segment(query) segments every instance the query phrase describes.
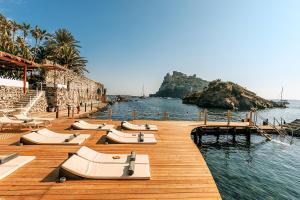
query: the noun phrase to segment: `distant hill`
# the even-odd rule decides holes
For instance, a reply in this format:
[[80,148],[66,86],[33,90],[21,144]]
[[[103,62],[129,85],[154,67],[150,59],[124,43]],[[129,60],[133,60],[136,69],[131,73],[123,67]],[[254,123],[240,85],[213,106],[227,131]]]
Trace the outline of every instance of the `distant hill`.
[[201,91],[207,86],[209,82],[200,78],[196,77],[196,75],[189,76],[183,73],[175,71],[174,70],[172,76],[171,74],[167,73],[159,89],[159,91],[154,94],[149,95],[155,97],[167,97],[178,98],[182,98],[191,93],[197,91]]
[[229,82],[223,82],[220,80],[216,80],[209,83],[208,87],[201,92],[195,92],[187,96],[183,99],[183,103],[195,104],[201,107],[208,108],[217,108],[230,109],[249,110],[253,108],[262,109],[267,108],[278,107],[282,107],[286,106],[272,101],[267,100],[258,96],[254,93],[235,83]]

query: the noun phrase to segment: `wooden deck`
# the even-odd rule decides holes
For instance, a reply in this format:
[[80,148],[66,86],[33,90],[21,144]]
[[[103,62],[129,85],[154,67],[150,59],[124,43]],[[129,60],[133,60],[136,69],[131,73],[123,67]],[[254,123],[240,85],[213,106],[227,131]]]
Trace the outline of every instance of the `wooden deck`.
[[[198,125],[194,122],[154,121],[146,121],[149,123],[158,125],[159,131],[155,133],[158,143],[154,145],[128,144],[105,144],[101,143],[100,138],[106,133],[103,131],[82,131],[66,130],[74,120],[70,119],[60,119],[55,121],[49,129],[60,132],[69,133],[79,132],[93,134],[84,145],[101,152],[108,153],[129,153],[132,149],[141,154],[148,154],[150,158],[151,174],[151,180],[86,180],[74,181],[70,180],[64,183],[57,183],[58,177],[58,167],[67,157],[67,152],[74,152],[80,148],[79,146],[70,146],[48,145],[39,146],[35,145],[21,146],[16,146],[15,144],[23,133],[13,133],[11,130],[0,134],[4,136],[0,138],[0,154],[12,152],[16,152],[22,155],[34,155],[38,158],[31,162],[4,179],[0,181],[0,199],[106,199],[198,199],[221,199],[216,185],[203,157],[190,137],[191,130]],[[121,122],[114,121],[107,123],[119,124]],[[135,121],[135,123],[145,123],[145,121]],[[91,122],[96,122],[96,120],[88,120]]]
[[[231,122],[228,124],[228,122],[223,122],[211,121],[207,121],[205,125],[203,121],[199,121],[201,122],[194,122],[193,125],[204,128],[217,127],[222,127],[243,128],[249,128],[254,127],[250,125],[249,122],[239,122],[235,121]],[[268,125],[258,125],[259,128],[264,130],[267,131],[274,131],[274,128],[272,126]],[[281,127],[280,126],[276,126],[277,129],[281,129]]]

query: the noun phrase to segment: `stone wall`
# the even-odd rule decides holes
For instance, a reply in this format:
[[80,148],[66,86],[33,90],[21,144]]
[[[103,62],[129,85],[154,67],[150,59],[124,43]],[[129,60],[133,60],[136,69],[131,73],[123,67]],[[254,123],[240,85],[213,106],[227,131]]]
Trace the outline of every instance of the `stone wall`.
[[46,112],[47,110],[48,105],[48,101],[46,97],[46,93],[44,91],[41,96],[30,110],[30,112]]
[[20,99],[24,96],[23,89],[23,88],[18,87],[14,87],[0,86],[0,108],[10,108],[14,107],[14,104],[20,101]]
[[76,106],[82,103],[94,101],[101,101],[105,93],[103,84],[97,82],[87,78],[83,76],[80,76],[73,72],[69,70],[63,71],[56,71],[52,70],[46,72],[45,80],[46,86],[46,93],[47,99],[49,106],[53,106],[53,107],[57,105],[61,108],[66,108],[69,103]]

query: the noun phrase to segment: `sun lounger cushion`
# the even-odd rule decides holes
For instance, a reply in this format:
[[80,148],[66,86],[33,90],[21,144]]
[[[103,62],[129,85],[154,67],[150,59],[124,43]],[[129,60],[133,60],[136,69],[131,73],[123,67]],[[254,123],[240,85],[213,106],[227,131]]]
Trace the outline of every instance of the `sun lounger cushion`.
[[155,143],[157,142],[155,138],[153,137],[144,137],[144,141],[142,142],[140,141],[139,137],[122,137],[111,132],[109,132],[106,137],[108,139],[114,142],[118,143],[122,143],[126,144],[126,143],[130,144],[130,143],[132,144],[137,143]]
[[0,123],[7,124],[21,124],[25,122],[22,120],[13,120],[9,118],[4,115],[3,117],[0,117]]
[[75,136],[75,137],[80,136],[78,137],[82,138],[86,139],[90,137],[90,135],[88,134],[80,134],[76,133],[74,134],[58,133],[52,131],[48,129],[44,128],[45,129],[38,130],[37,133],[43,135],[47,137],[64,137],[65,139]]
[[122,121],[121,124],[122,127],[129,130],[143,131],[144,129],[144,131],[148,130],[157,131],[158,129],[156,125],[148,125],[150,124],[140,125],[132,124],[127,121]]
[[124,163],[110,164],[112,163],[107,164],[99,163],[90,161],[77,155],[74,155],[62,164],[61,168],[70,173],[83,178],[94,179],[150,179],[150,168],[149,164],[134,164],[134,172],[131,176],[129,173],[129,163],[123,164]]
[[136,163],[141,164],[147,164],[149,163],[149,159],[148,155],[144,155],[138,154],[137,156],[135,152],[133,152],[130,154],[108,154],[100,153],[91,149],[87,147],[83,146],[76,152],[77,155],[86,159],[94,162],[105,163],[129,163],[130,159],[131,161],[134,156]]
[[[127,133],[120,131],[119,131],[115,129],[112,129],[109,131],[121,137],[132,137],[136,138],[140,136],[138,135],[141,133]],[[144,134],[144,138],[153,138],[155,137],[154,134],[148,133],[146,134]]]
[[[27,143],[32,144],[54,144],[73,145],[79,145],[83,143],[89,135],[87,134],[81,134],[70,141],[67,142],[65,141],[70,135],[66,137],[67,136],[51,136],[51,137],[40,134],[35,132],[31,132],[31,133],[24,135],[21,138],[21,142],[27,144]],[[64,135],[63,133],[62,135]]]
[[86,122],[82,120],[80,120],[76,122],[71,125],[72,127],[72,128],[80,130],[109,130],[115,127],[113,126],[115,125],[99,124],[91,124]]
[[33,117],[29,117],[23,114],[17,114],[19,115],[14,115],[15,118],[19,120],[30,121],[36,120],[39,121],[49,121],[49,122],[54,120],[54,118],[47,118]]
[[14,158],[5,163],[0,165],[0,179],[2,179],[7,176],[9,175],[21,167],[35,159],[35,156],[18,156]]

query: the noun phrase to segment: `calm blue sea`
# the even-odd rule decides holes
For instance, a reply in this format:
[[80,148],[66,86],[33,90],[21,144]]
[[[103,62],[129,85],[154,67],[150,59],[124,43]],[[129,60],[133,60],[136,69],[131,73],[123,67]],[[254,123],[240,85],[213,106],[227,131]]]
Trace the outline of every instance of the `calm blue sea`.
[[[275,139],[270,142],[266,142],[264,138],[258,135],[251,137],[251,144],[247,143],[242,135],[237,138],[237,142],[233,143],[229,136],[220,137],[219,143],[215,143],[215,137],[206,135],[203,139],[205,144],[198,148],[202,153],[212,173],[217,184],[223,199],[228,200],[234,199],[245,200],[300,200],[300,138],[294,138],[292,144],[285,140],[274,135]],[[163,119],[163,112],[168,112],[171,120],[198,120],[199,116],[198,113],[203,109],[196,106],[182,104],[180,99],[147,98],[147,99],[132,98],[132,101],[115,104],[110,108],[113,110],[112,118],[118,120],[127,120],[132,119],[132,110],[136,111],[138,119]],[[260,115],[272,122],[274,116],[278,119],[283,118],[286,122],[290,122],[296,119],[300,119],[300,101],[290,101],[289,108],[283,109],[268,109],[259,111]],[[226,110],[210,109],[208,116],[209,120],[226,120]],[[245,112],[236,112],[232,115],[235,120],[239,120],[245,117]],[[107,111],[96,113],[94,117],[102,119],[107,118]]]

